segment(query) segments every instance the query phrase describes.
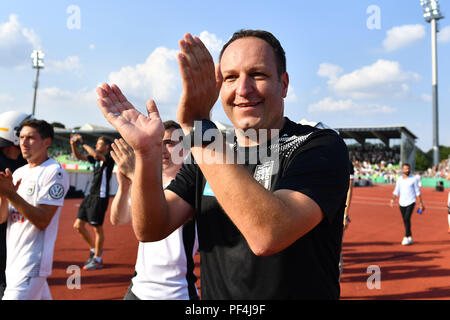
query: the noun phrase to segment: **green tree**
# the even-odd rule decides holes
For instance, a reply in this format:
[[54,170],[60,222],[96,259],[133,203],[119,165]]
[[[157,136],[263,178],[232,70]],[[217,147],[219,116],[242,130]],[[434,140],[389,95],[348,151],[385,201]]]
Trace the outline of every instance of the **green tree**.
[[[446,146],[439,146],[439,162],[440,162],[448,158],[450,154],[450,147]],[[431,159],[433,159],[433,149],[431,149],[425,154]],[[431,161],[430,168],[432,165],[433,161]]]
[[424,171],[432,166],[432,156],[429,155],[429,153],[424,153],[420,148],[416,148],[416,152],[415,157],[416,164],[415,167],[416,171]]

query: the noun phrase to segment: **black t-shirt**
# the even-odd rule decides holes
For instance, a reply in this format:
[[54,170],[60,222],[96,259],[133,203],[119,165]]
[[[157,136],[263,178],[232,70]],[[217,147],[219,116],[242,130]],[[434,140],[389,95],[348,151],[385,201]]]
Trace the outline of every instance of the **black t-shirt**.
[[23,159],[22,155],[19,155],[18,159],[14,160],[6,157],[0,149],[0,172],[2,172],[6,170],[6,168],[9,168],[11,172],[14,172],[16,169],[21,167],[27,164],[27,160]]
[[[208,184],[204,188],[200,209],[196,215],[201,259],[201,281],[202,299],[338,299],[340,294],[338,263],[341,248],[342,230],[342,223],[349,180],[348,151],[344,142],[333,130],[323,130],[297,124],[287,119],[280,133],[279,143],[271,146],[268,157],[258,157],[257,164],[244,164],[259,183],[272,191],[287,189],[297,191],[313,199],[321,208],[325,217],[315,228],[281,252],[265,257],[258,257],[251,251],[244,237],[221,208]],[[174,192],[195,208],[196,173],[199,167],[194,164],[185,164],[167,189]],[[235,148],[239,152],[245,151],[249,155],[251,148]],[[275,154],[279,165],[277,171],[273,163]]]
[[[5,283],[5,276],[4,272],[6,267],[6,238],[7,222],[0,224],[0,285]],[[18,168],[23,166],[28,163],[20,154],[17,160],[10,159],[5,156],[0,149],[0,172],[4,172],[8,167],[11,172],[13,172]]]
[[[114,166],[114,161],[109,153],[105,155],[106,161],[96,160],[93,156],[88,156],[88,161],[94,165],[93,176],[92,183],[91,181],[90,195],[95,195],[100,197],[101,187],[102,183],[106,183],[106,197],[109,197],[109,192],[110,188],[109,184]],[[106,171],[106,181],[103,181],[103,172]]]

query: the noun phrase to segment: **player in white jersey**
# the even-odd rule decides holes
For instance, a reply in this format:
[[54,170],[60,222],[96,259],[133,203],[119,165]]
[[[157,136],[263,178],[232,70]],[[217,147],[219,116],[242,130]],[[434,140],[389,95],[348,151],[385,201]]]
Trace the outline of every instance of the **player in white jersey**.
[[43,120],[30,119],[23,122],[20,134],[20,146],[22,154],[28,164],[16,170],[13,175],[9,170],[0,173],[0,222],[7,221],[7,240],[6,289],[2,300],[31,300],[52,299],[46,278],[51,274],[52,268],[54,245],[57,234],[60,210],[69,187],[68,175],[56,161],[48,157],[47,151],[52,142],[54,134],[53,127]]
[[[198,293],[195,286],[196,278],[194,274],[194,263],[193,258],[198,248],[198,241],[194,222],[192,220],[173,232],[165,239],[154,242],[139,242],[138,254],[135,268],[136,273],[123,300],[198,300]],[[134,156],[133,151],[123,140],[116,140],[112,146],[114,151],[110,153],[118,165],[119,170],[117,174],[119,185],[118,191],[112,203],[111,210],[111,224],[120,225],[131,221],[130,204],[130,191],[134,166]],[[165,130],[163,139],[162,172],[164,188],[174,179],[181,166],[182,154],[182,148],[178,148],[179,154],[175,147],[180,144],[173,133],[177,128],[181,133],[181,128],[175,121],[166,121],[164,124]],[[173,160],[178,157],[178,161]]]

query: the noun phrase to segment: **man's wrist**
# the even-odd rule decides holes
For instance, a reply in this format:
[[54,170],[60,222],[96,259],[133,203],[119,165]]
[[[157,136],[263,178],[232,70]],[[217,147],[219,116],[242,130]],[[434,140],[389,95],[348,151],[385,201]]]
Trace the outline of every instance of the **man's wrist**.
[[183,146],[185,149],[189,149],[195,146],[206,146],[215,141],[218,134],[221,134],[215,123],[208,119],[198,120],[194,121],[193,125],[190,130],[186,132],[189,127],[187,126],[182,130],[185,131],[185,135],[183,138]]
[[140,161],[148,161],[161,160],[162,154],[162,143],[160,144],[155,144],[153,147],[151,146],[147,148],[143,149],[135,149],[134,151],[135,157],[135,161],[139,160]]
[[193,128],[194,126],[194,121],[186,123],[180,123],[181,128],[185,136],[189,134]]

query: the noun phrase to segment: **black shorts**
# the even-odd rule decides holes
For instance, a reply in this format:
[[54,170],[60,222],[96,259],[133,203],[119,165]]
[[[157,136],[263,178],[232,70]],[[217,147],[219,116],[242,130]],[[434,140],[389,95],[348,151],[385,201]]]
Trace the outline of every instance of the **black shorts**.
[[91,195],[87,195],[83,200],[79,207],[78,216],[79,219],[87,222],[93,226],[102,226],[107,208],[109,203],[109,198],[100,198],[99,196]]

